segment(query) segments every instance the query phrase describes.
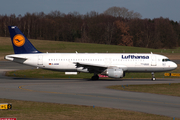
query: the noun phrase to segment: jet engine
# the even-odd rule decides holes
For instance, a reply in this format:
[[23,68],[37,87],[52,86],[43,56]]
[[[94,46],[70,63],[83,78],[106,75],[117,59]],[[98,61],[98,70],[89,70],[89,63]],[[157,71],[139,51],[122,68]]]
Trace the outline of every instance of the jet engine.
[[115,78],[121,78],[125,76],[125,74],[122,69],[116,68],[110,68],[112,69],[107,69],[106,71],[106,75],[108,75],[108,77]]

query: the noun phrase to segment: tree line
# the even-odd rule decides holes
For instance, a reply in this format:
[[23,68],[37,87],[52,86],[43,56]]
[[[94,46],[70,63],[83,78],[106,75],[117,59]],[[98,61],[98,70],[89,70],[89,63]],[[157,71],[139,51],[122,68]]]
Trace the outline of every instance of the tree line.
[[[141,19],[141,15],[132,11],[129,11],[125,8],[118,9],[113,9],[113,12],[110,8],[104,12],[100,14],[94,11],[89,12],[84,15],[80,14],[76,12],[65,14],[58,11],[53,11],[47,14],[43,12],[35,13],[26,13],[23,17],[22,15],[16,16],[15,14],[7,15],[0,15],[0,37],[9,37],[8,26],[11,25],[19,26],[18,27],[28,38],[35,39],[50,40],[61,41],[76,42],[91,43],[106,44],[128,46],[140,47],[153,48],[174,48],[180,46],[180,22],[169,20],[168,18],[164,18],[160,17],[161,18],[147,19]],[[113,13],[116,10],[117,14]]]

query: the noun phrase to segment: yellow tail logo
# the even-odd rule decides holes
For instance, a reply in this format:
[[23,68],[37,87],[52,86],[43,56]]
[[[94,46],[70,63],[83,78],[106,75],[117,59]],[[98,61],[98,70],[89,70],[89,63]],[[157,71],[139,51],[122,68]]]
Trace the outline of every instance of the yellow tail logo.
[[14,36],[13,41],[13,42],[15,46],[20,47],[24,45],[25,41],[25,39],[23,35],[19,34],[18,34]]

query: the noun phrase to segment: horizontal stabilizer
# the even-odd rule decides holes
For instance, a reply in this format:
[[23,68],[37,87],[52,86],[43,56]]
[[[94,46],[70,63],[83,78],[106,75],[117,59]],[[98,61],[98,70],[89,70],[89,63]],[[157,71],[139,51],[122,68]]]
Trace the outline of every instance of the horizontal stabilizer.
[[12,56],[8,55],[4,57],[6,58],[5,59],[16,62],[21,63],[23,63],[28,59],[23,57],[17,56]]

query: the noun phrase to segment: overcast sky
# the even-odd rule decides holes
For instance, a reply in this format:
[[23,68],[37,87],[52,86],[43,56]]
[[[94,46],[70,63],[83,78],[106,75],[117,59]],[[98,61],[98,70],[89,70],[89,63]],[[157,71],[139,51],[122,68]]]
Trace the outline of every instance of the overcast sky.
[[178,21],[179,23],[180,19],[180,0],[0,0],[0,15],[5,15],[5,14],[9,15],[15,13],[16,15],[20,15],[19,14],[23,15],[27,12],[33,13],[34,12],[40,12],[49,13],[52,11],[58,10],[59,11],[66,14],[76,11],[80,13],[81,14],[86,14],[86,13],[91,11],[95,11],[99,13],[102,13],[110,7],[116,6],[119,7],[124,7],[135,12],[137,12],[141,14],[143,19],[144,18],[150,18],[150,19],[162,17],[164,18],[168,18],[171,20]]

